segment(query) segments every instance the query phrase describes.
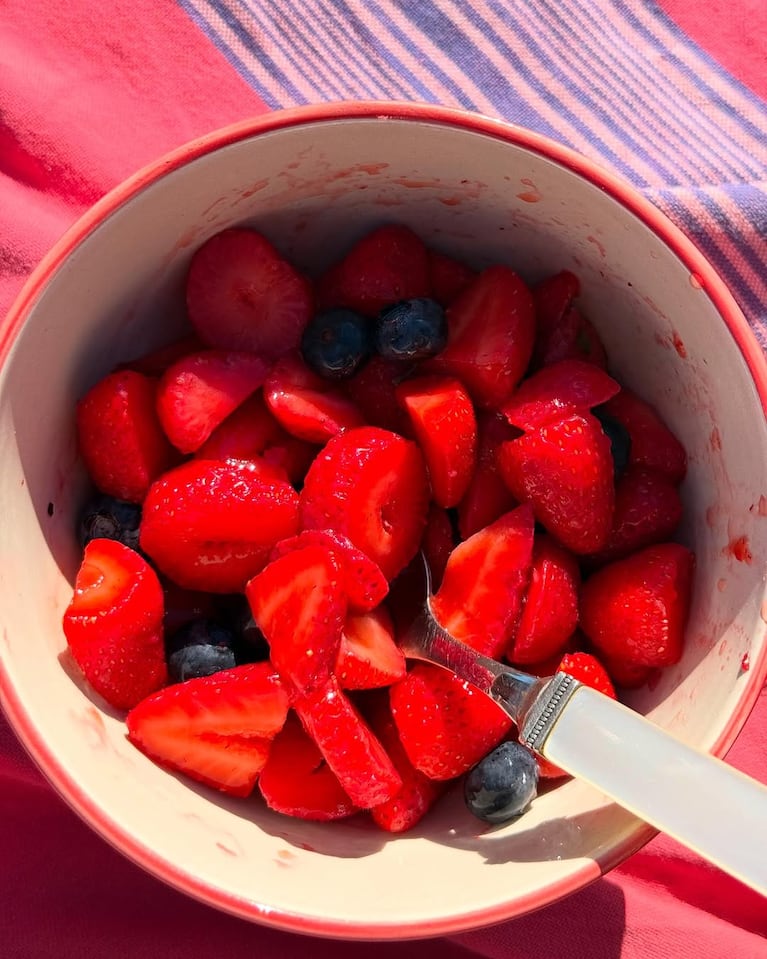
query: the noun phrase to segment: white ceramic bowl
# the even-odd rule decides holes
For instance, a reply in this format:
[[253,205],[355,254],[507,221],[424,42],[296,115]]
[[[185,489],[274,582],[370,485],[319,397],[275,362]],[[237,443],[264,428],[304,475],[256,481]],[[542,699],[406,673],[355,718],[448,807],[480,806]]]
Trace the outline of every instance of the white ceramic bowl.
[[54,786],[101,835],[160,879],[227,911],[281,928],[329,936],[376,939],[431,936],[497,922],[552,902],[598,877],[648,841],[652,831],[590,788],[573,780],[541,796],[527,815],[505,828],[486,831],[464,811],[460,795],[449,796],[414,832],[393,839],[355,820],[328,825],[297,822],[265,811],[257,801],[228,800],[157,768],[127,742],[121,718],[103,707],[68,665],[60,622],[79,559],[72,527],[84,486],[73,434],[74,402],[112,364],[165,341],[183,323],[181,280],[193,249],[212,233],[237,222],[256,224],[293,260],[316,272],[365,231],[386,220],[408,223],[428,242],[477,266],[506,261],[531,280],[565,267],[576,271],[583,283],[582,306],[601,334],[618,377],[656,405],[689,450],[684,539],[698,554],[695,597],[685,656],[653,689],[637,691],[632,704],[689,742],[722,755],[747,717],[767,672],[765,629],[767,379],[764,359],[733,299],[700,254],[658,211],[609,174],[545,139],[489,119],[426,106],[336,105],[273,114],[199,139],[144,170],[101,201],[61,241],[35,273],[4,323],[0,340],[0,516],[0,607],[2,611],[1,701],[15,729]]

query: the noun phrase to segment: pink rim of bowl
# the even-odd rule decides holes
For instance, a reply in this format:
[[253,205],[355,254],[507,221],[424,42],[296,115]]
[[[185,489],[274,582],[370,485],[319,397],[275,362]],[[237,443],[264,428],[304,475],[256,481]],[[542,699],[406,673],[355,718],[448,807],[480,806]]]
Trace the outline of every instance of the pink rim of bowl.
[[[549,159],[591,183],[639,218],[701,282],[702,287],[724,320],[747,365],[767,416],[767,362],[740,308],[715,270],[689,239],[654,206],[620,178],[565,146],[525,129],[481,115],[426,104],[390,102],[341,102],[279,111],[228,126],[182,146],[137,172],[103,197],[74,224],[35,269],[10,310],[0,330],[0,362],[5,362],[22,325],[48,283],[74,250],[102,222],[143,190],[192,160],[238,141],[289,127],[349,119],[391,119],[435,123],[483,134],[524,148]],[[327,937],[369,940],[420,938],[450,934],[498,923],[556,901],[592,882],[634,853],[655,835],[653,828],[639,822],[633,833],[598,862],[588,863],[565,881],[547,888],[545,899],[539,892],[506,904],[429,922],[358,924],[318,919],[287,911],[261,910],[251,901],[224,893],[162,858],[119,827],[74,781],[39,737],[34,724],[12,687],[7,673],[0,662],[0,702],[17,735],[49,781],[76,812],[109,843],[153,875],[190,896],[229,913],[287,931]],[[752,662],[739,704],[713,747],[713,754],[723,756],[732,744],[754,706],[767,673],[767,645],[758,661]]]

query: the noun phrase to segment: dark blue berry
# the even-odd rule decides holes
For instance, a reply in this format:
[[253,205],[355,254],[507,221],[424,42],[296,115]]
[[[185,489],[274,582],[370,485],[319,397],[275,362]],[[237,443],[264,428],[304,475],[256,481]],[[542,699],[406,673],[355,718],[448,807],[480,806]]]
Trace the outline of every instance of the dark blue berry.
[[436,355],[445,347],[447,339],[447,325],[444,311],[441,305],[434,300],[427,298],[417,298],[399,302],[383,310],[379,316],[375,330],[375,349],[383,357],[393,360],[422,360]]
[[85,547],[92,539],[104,538],[118,541],[135,550],[139,549],[139,529],[141,518],[141,505],[125,502],[104,494],[97,494],[86,505],[81,514],[79,536],[81,545]]
[[301,351],[305,362],[313,371],[324,378],[338,380],[351,377],[372,352],[372,334],[370,320],[358,313],[346,308],[334,308],[315,315],[305,329],[301,340]]
[[216,604],[217,616],[220,622],[230,630],[233,636],[233,647],[237,664],[263,661],[269,658],[269,646],[263,634],[255,623],[248,601],[244,594],[227,594],[217,598]]
[[623,424],[611,416],[600,407],[595,407],[593,413],[600,422],[604,433],[610,441],[614,468],[615,479],[621,478],[628,465],[631,449],[631,439],[628,431]]
[[503,743],[490,753],[468,773],[465,782],[464,793],[467,807],[472,814],[485,821],[496,824],[506,822],[517,817],[526,811],[531,801],[536,796],[539,774],[538,765],[532,752],[517,742],[510,741]]
[[234,638],[231,631],[215,621],[208,619],[196,619],[184,625],[171,636],[166,645],[166,651],[169,679],[175,683],[213,674],[233,667],[237,664],[234,650]]

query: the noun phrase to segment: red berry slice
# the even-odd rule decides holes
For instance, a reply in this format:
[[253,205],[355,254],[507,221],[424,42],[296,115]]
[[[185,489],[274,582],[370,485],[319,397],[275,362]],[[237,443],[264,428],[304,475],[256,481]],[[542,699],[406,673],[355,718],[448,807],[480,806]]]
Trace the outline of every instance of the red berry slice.
[[290,552],[271,562],[246,585],[246,593],[255,622],[269,643],[271,661],[282,677],[289,680],[298,690],[305,691],[324,685],[334,670],[346,613],[346,601],[339,568],[332,555],[321,546],[310,545]]
[[607,366],[607,356],[605,348],[594,326],[574,308],[570,308],[566,312],[558,326],[547,334],[541,335],[537,342],[532,365],[537,368],[569,359],[580,360],[605,370]]
[[264,475],[253,462],[241,461],[219,462],[194,459],[165,474],[153,484],[144,502],[140,532],[140,547],[172,581],[183,587],[219,593],[242,592],[248,580],[262,569],[275,543],[296,533],[298,528],[298,496],[289,483]]
[[629,434],[631,441],[629,461],[632,465],[642,466],[664,474],[674,483],[679,484],[686,474],[686,453],[681,443],[665,423],[654,408],[633,393],[624,388],[604,406],[604,411],[625,427]]
[[444,307],[449,306],[476,278],[476,272],[458,260],[443,253],[429,249],[428,254],[428,263],[430,283],[433,297]]
[[167,687],[140,702],[127,716],[128,737],[133,744],[155,762],[229,794],[242,797],[249,795],[267,759],[271,741],[283,727],[289,710],[289,696],[270,664],[255,662]]
[[200,351],[205,347],[195,334],[189,334],[156,349],[144,354],[133,360],[120,364],[118,370],[129,369],[151,377],[160,377],[173,363],[190,354]]
[[75,581],[74,595],[63,616],[63,629],[71,654],[91,687],[116,709],[129,709],[150,693],[163,686],[167,679],[163,637],[164,598],[162,588],[154,571],[138,553],[114,540],[96,539],[88,543]]
[[248,459],[260,456],[272,444],[281,440],[287,435],[268,409],[263,396],[263,392],[259,390],[243,402],[220,423],[196,452],[197,457],[203,459]]
[[534,302],[537,326],[539,331],[545,334],[556,328],[580,291],[580,283],[578,277],[570,271],[564,270],[547,277],[532,287],[532,294]]
[[519,436],[519,431],[510,425],[503,415],[488,411],[479,411],[477,418],[478,432],[478,445],[477,464],[468,488],[457,508],[459,533],[465,540],[518,505],[501,475],[498,464],[498,451],[502,443]]
[[427,523],[421,545],[422,550],[431,574],[431,584],[432,590],[436,591],[441,583],[443,578],[445,569],[455,546],[455,538],[451,519],[446,510],[432,504],[427,519]]
[[431,485],[433,499],[438,506],[449,508],[457,505],[467,490],[474,472],[477,453],[477,423],[471,399],[461,383],[454,378],[434,375],[417,377],[401,383],[396,389],[396,397],[410,419],[414,435],[423,453]]
[[608,672],[599,660],[594,655],[582,651],[564,654],[557,670],[568,674],[590,688],[594,689],[613,699],[617,699],[616,692]]
[[334,672],[343,689],[371,689],[390,685],[403,678],[406,672],[405,659],[394,638],[394,629],[391,617],[384,607],[362,614],[349,614],[345,621]]
[[370,808],[390,799],[402,788],[402,781],[386,752],[356,708],[344,694],[335,680],[331,679],[326,687],[296,700],[295,707],[304,727],[316,744],[353,803],[360,808]]
[[268,374],[264,387],[264,394],[267,406],[274,417],[292,436],[310,443],[322,444],[344,430],[364,425],[364,421],[360,413],[340,388],[332,386],[329,381],[324,380],[308,368],[298,353],[291,353],[278,360]]
[[582,587],[580,617],[582,629],[605,661],[652,667],[665,667],[678,662],[682,655],[685,628],[689,611],[694,560],[691,551],[680,544],[666,543],[651,546],[606,566],[592,575]]
[[310,283],[283,258],[266,238],[254,230],[234,228],[219,232],[204,243],[193,256],[186,283],[186,301],[190,320],[201,340],[209,346],[217,349],[254,352],[266,360],[272,360],[297,347],[303,331],[313,312],[313,296]]
[[319,447],[296,438],[285,432],[282,437],[272,441],[263,452],[262,457],[266,462],[282,470],[294,486],[298,487],[302,485],[307,471],[319,451]]
[[447,780],[462,774],[472,767],[509,733],[513,723],[499,706],[470,684],[461,680],[453,673],[428,663],[417,663],[404,679],[390,688],[391,711],[404,749],[413,766],[431,779]]
[[369,425],[377,426],[405,436],[410,436],[409,421],[404,411],[397,402],[395,390],[398,383],[412,372],[412,367],[374,354],[353,377],[345,382],[346,391]]
[[614,501],[613,462],[610,443],[597,419],[590,414],[573,414],[564,419],[545,425],[536,431],[502,444],[499,453],[499,466],[505,482],[518,501],[531,503],[537,520],[569,550],[580,555],[598,551],[606,544],[612,524]]
[[304,528],[337,530],[376,562],[389,582],[404,568],[417,552],[426,522],[429,500],[429,487],[423,459],[416,444],[396,434],[373,427],[347,430],[330,440],[309,469],[301,495],[301,521]]
[[447,309],[448,341],[443,352],[425,365],[432,370],[452,374],[462,381],[479,407],[496,409],[509,397],[524,374],[531,357],[535,332],[535,320],[532,296],[526,285],[516,273],[504,266],[493,266],[483,271]]
[[348,817],[358,811],[342,787],[314,742],[307,734],[296,717],[290,714],[285,724],[272,743],[266,763],[258,779],[259,790],[267,805],[276,812],[306,820],[325,822]]
[[154,480],[177,461],[178,455],[167,439],[160,424],[155,407],[156,381],[132,370],[124,370],[107,375],[86,393],[77,406],[77,434],[80,451],[90,478],[101,492],[129,502],[140,503]]

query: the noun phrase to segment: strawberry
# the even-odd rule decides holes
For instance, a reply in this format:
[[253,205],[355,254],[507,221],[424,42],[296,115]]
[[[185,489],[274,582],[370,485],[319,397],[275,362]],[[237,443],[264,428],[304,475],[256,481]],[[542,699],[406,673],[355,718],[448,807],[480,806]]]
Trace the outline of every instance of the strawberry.
[[309,545],[285,554],[271,562],[247,584],[245,592],[256,624],[268,641],[271,661],[280,674],[302,692],[324,685],[333,672],[338,654],[346,612],[346,601],[339,567],[331,553],[320,545]]
[[409,420],[405,412],[397,402],[395,392],[396,387],[412,370],[411,365],[387,359],[375,354],[354,376],[345,383],[347,393],[368,424],[392,431],[405,436],[410,436]]
[[558,671],[567,673],[585,685],[600,692],[613,699],[618,699],[609,674],[598,658],[587,652],[566,653],[559,664]]
[[311,443],[322,444],[337,433],[365,424],[362,416],[341,389],[311,371],[297,352],[291,352],[277,361],[269,372],[264,385],[264,395],[269,411],[288,433],[301,440]]
[[339,566],[343,588],[350,610],[354,612],[362,613],[372,610],[382,602],[388,591],[388,584],[379,567],[363,552],[353,545],[349,539],[333,530],[320,530],[308,529],[277,543],[270,555],[270,561],[309,545],[318,545],[328,551]]
[[674,543],[665,543],[647,547],[627,557],[604,566],[586,581],[581,592],[580,620],[582,628],[609,669],[610,662],[653,667],[669,666],[679,661],[682,654],[685,628],[689,611],[694,557],[688,548]]
[[274,439],[263,452],[261,459],[282,471],[296,488],[302,485],[306,474],[311,464],[319,451],[319,446],[298,439],[283,431],[280,437]]
[[435,250],[428,249],[428,266],[430,283],[433,297],[444,307],[449,306],[469,285],[476,277],[475,271],[454,258]]
[[675,484],[679,484],[686,474],[686,454],[683,446],[661,418],[655,409],[635,394],[624,388],[604,406],[604,411],[624,426],[628,432],[631,440],[629,463],[655,470],[667,476]]
[[531,290],[534,302],[537,327],[539,332],[545,334],[556,328],[580,292],[580,282],[577,276],[570,271],[563,270],[555,274],[552,274],[533,286]]
[[303,819],[325,822],[348,817],[358,811],[343,789],[314,742],[307,734],[296,717],[290,714],[283,728],[272,742],[268,757],[258,779],[259,790],[269,808],[279,813]]
[[402,781],[385,750],[350,700],[343,693],[335,679],[331,679],[325,687],[296,700],[295,707],[305,729],[317,745],[331,769],[354,804],[360,808],[370,808],[391,799],[402,787]]
[[286,435],[282,428],[267,408],[262,391],[258,390],[245,400],[218,425],[194,454],[200,459],[246,459],[258,456],[273,442]]
[[297,533],[298,526],[298,495],[286,482],[264,474],[255,462],[241,461],[220,462],[193,459],[166,473],[151,486],[144,503],[139,541],[142,549],[166,576],[182,587],[219,593],[242,592],[247,581],[262,569],[275,542]]
[[157,392],[157,412],[165,433],[176,448],[187,454],[197,451],[211,434],[227,417],[263,384],[268,368],[264,361],[251,353],[211,350],[205,350],[181,358],[169,367],[160,380]]
[[346,616],[334,672],[343,689],[370,689],[389,685],[403,678],[406,671],[405,658],[395,641],[392,619],[385,606],[381,606],[374,610],[363,614],[350,614]]
[[548,423],[563,419],[571,413],[585,413],[616,395],[620,389],[619,384],[598,367],[576,359],[566,359],[545,367],[522,382],[502,408],[503,413],[511,424],[525,431],[532,431]]
[[458,504],[469,486],[475,467],[477,451],[477,424],[472,402],[461,382],[451,377],[433,375],[417,377],[400,383],[395,390],[397,400],[409,417],[414,435],[424,456],[431,485],[433,501],[439,506],[449,508]]
[[100,491],[125,501],[140,503],[154,480],[177,461],[178,456],[162,430],[155,408],[156,381],[133,370],[123,370],[107,375],[88,391],[78,403],[76,420],[78,443],[89,476]]
[[316,295],[319,308],[346,307],[371,317],[375,316],[385,307],[401,300],[430,296],[431,290],[427,249],[420,238],[404,225],[393,224],[377,228],[360,239],[339,262],[322,276],[317,284]]
[[115,709],[129,709],[147,695],[165,684],[167,677],[163,640],[164,596],[157,575],[140,554],[115,540],[95,539],[87,544],[76,576],[74,594],[63,616],[63,628],[70,652],[91,687]]
[[241,797],[249,795],[267,759],[271,742],[285,724],[290,702],[288,694],[269,662],[243,665],[167,687],[144,699],[129,712],[127,718],[128,739],[154,762],[229,794]]
[[483,693],[451,672],[429,663],[417,663],[404,679],[390,687],[391,710],[403,748],[414,767],[430,778],[438,780],[447,780],[462,774],[472,767],[509,733],[512,723],[506,713]]
[[458,545],[450,556],[441,585],[431,602],[432,612],[439,623],[454,636],[486,656],[497,657],[503,652],[516,625],[528,580],[533,548],[534,522],[530,505],[523,505],[506,514],[492,524]]
[[579,597],[580,575],[576,559],[544,533],[535,536],[529,582],[518,625],[506,652],[507,659],[518,664],[535,664],[561,653],[577,626]]
[[498,413],[480,410],[477,415],[478,441],[477,464],[468,488],[457,508],[459,533],[465,540],[518,505],[501,475],[498,465],[498,451],[502,442],[515,438],[520,435],[519,430],[511,426],[503,416]]
[[574,308],[568,308],[557,327],[545,334],[540,335],[536,343],[532,365],[535,369],[565,360],[572,359],[588,363],[604,370],[607,366],[607,356],[605,348],[593,324]]
[[176,361],[190,354],[202,350],[204,346],[198,337],[193,333],[181,337],[165,345],[119,365],[118,370],[130,369],[148,376],[158,378]]
[[602,661],[615,687],[627,690],[639,688],[647,684],[658,671],[657,667],[650,667],[613,659],[602,655]]
[[374,427],[346,430],[330,440],[309,469],[300,496],[301,526],[312,529],[335,529],[376,562],[389,582],[404,568],[417,552],[426,522],[429,500],[428,480],[422,457],[416,444],[396,434]]
[[455,546],[455,538],[452,521],[449,514],[442,508],[432,504],[427,517],[427,523],[422,540],[421,547],[431,575],[431,584],[433,591],[438,588],[442,580],[446,566]]
[[189,318],[201,340],[207,345],[216,349],[253,352],[266,360],[273,360],[297,346],[314,309],[311,285],[293,266],[284,259],[264,236],[252,229],[232,228],[220,232],[210,238],[197,250],[192,258],[186,282],[186,299]]
[[535,332],[534,308],[531,293],[519,276],[506,266],[492,266],[482,272],[447,309],[448,340],[443,352],[424,365],[431,371],[450,374],[461,380],[480,408],[496,408],[508,399],[525,372],[531,357]]
[[598,420],[589,413],[575,414],[502,444],[499,451],[499,466],[504,480],[517,500],[531,502],[537,520],[569,550],[579,555],[595,552],[605,545],[611,529],[614,504],[613,464],[610,440],[606,437]]

